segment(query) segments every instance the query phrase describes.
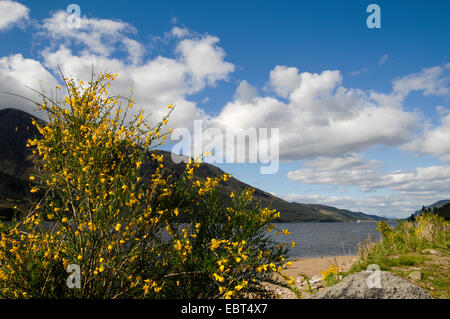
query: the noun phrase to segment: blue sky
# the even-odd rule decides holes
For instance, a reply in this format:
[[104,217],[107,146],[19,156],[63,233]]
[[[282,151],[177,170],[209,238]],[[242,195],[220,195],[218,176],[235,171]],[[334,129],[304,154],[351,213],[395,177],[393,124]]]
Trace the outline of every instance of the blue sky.
[[[276,174],[260,175],[260,164],[217,164],[239,179],[288,200],[318,203],[381,215],[404,217],[419,207],[450,196],[450,23],[448,16],[450,5],[448,1],[139,1],[75,1],[81,10],[81,29],[70,29],[65,22],[67,1],[0,1],[0,91],[14,90],[27,95],[26,85],[37,87],[39,79],[49,88],[60,82],[55,65],[79,78],[87,77],[92,65],[98,69],[108,68],[119,75],[119,81],[113,89],[124,94],[135,88],[137,104],[156,115],[163,114],[166,104],[177,104],[172,126],[191,128],[194,120],[203,120],[207,126],[223,129],[278,127],[280,131],[280,168]],[[368,29],[366,6],[377,3],[381,10],[381,29]],[[15,107],[34,112],[29,105],[0,95],[0,108]]]

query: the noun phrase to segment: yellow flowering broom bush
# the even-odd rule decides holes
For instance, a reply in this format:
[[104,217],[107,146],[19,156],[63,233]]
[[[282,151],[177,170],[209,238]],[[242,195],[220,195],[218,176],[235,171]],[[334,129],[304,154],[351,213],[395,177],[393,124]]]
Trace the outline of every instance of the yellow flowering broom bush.
[[[186,166],[184,174],[178,178],[164,175],[163,155],[148,150],[163,144],[170,131],[163,132],[172,108],[162,120],[152,127],[145,119],[142,111],[130,118],[126,113],[135,104],[134,99],[108,95],[107,90],[116,76],[110,73],[100,73],[97,77],[93,76],[87,84],[63,76],[68,94],[63,98],[49,97],[42,93],[42,102],[37,104],[48,116],[48,124],[44,126],[34,123],[43,137],[27,142],[38,160],[35,174],[29,179],[37,184],[30,191],[40,194],[40,199],[27,215],[14,221],[11,225],[0,224],[0,296],[6,298],[236,298],[250,296],[269,296],[270,292],[265,289],[263,282],[281,283],[272,275],[286,266],[287,245],[274,240],[270,233],[274,227],[271,223],[280,213],[252,204],[253,194],[249,188],[239,195],[232,194],[232,205],[226,208],[214,189],[220,183],[226,183],[229,174],[200,181],[194,177],[194,171],[200,164],[191,160]],[[78,265],[81,272],[80,288],[68,286],[68,265]],[[141,169],[145,163],[153,163],[156,168],[150,178],[144,178]],[[187,216],[189,223],[179,224],[179,215]]]

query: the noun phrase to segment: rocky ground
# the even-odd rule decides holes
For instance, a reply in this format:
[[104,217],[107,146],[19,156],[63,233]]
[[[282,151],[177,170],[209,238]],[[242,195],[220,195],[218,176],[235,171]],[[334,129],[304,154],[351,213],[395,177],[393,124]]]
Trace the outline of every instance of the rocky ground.
[[[349,271],[353,263],[357,261],[357,256],[335,256],[331,257],[304,258],[292,260],[292,265],[287,269],[282,272],[288,276],[292,276],[295,280],[294,282],[295,288],[301,295],[301,298],[305,298],[310,296],[314,293],[325,288],[321,278],[322,276],[321,271],[325,271],[327,269],[333,264],[337,266],[340,272],[344,272]],[[266,286],[275,293],[277,298],[286,299],[296,299],[300,296],[289,289],[267,284]]]
[[[346,277],[339,283],[331,287],[319,291],[310,298],[315,299],[433,299],[432,295],[422,288],[389,272],[381,271],[377,273],[373,273],[366,271],[362,271]],[[378,284],[374,284],[376,275],[378,278]]]
[[[343,298],[348,299],[359,298],[368,299],[372,298],[379,299],[432,299],[433,295],[428,292],[433,290],[428,288],[426,281],[428,273],[421,268],[402,268],[402,273],[394,272],[396,273],[382,271],[378,272],[379,280],[377,287],[370,287],[367,283],[368,277],[374,274],[366,271],[362,271],[348,276],[332,287],[326,287],[322,280],[322,276],[320,272],[329,268],[331,264],[337,265],[340,273],[347,272],[357,260],[357,256],[335,256],[337,257],[319,258],[306,258],[295,260],[290,268],[284,271],[286,275],[291,276],[295,279],[293,289],[289,289],[267,284],[267,287],[273,291],[277,298],[286,299],[306,298],[321,299],[328,299],[326,298],[338,299]],[[439,260],[442,264],[442,257],[435,251],[425,252],[430,258],[426,264],[428,270],[430,263],[436,264]]]

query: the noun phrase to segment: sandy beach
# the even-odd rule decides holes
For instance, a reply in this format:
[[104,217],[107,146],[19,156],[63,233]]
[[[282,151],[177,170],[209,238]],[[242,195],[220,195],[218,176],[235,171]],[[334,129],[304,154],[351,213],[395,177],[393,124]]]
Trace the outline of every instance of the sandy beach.
[[287,275],[296,278],[300,272],[306,275],[310,278],[317,276],[321,276],[320,272],[325,270],[329,268],[331,264],[337,265],[340,271],[345,271],[349,269],[353,263],[357,260],[357,256],[334,256],[332,257],[304,258],[292,260],[292,265],[287,269],[282,271]]
[[[298,274],[303,274],[307,276],[311,282],[317,281],[311,286],[315,289],[322,288],[321,279],[322,275],[320,272],[329,269],[332,264],[336,265],[341,273],[349,270],[354,262],[356,262],[358,258],[357,256],[346,256],[319,257],[315,258],[299,258],[290,260],[292,263],[290,267],[282,271],[282,273],[288,276],[292,276],[294,279],[295,286],[302,291],[303,297],[307,297],[309,294],[305,289],[305,282],[302,276]],[[268,284],[267,287],[275,292],[276,298],[287,299],[296,299],[297,297],[294,292],[288,289]]]

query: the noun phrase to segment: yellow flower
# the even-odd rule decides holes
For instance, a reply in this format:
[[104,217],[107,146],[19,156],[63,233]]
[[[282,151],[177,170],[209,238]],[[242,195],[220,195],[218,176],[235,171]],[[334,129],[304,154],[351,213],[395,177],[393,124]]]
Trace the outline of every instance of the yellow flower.
[[78,255],[77,259],[80,261],[83,259],[82,255]]
[[288,285],[292,285],[294,283],[294,279],[291,275],[289,278]]
[[215,273],[213,273],[213,276],[216,281],[222,282],[224,281],[224,277],[219,275]]
[[174,245],[174,248],[179,251],[180,250],[182,249],[182,245],[180,240],[177,240]]
[[121,224],[120,223],[117,223],[116,227],[115,225],[115,229],[118,233],[119,232],[121,228]]

